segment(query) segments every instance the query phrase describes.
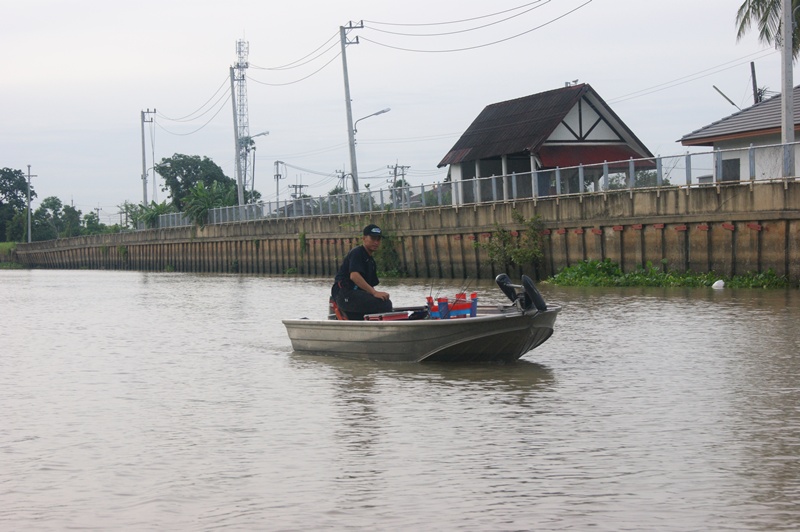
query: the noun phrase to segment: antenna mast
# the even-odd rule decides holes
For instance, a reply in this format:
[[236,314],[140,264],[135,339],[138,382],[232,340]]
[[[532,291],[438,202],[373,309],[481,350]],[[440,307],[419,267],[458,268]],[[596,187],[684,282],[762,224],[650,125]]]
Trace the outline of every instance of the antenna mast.
[[246,79],[246,71],[248,67],[249,43],[244,40],[239,40],[236,45],[237,51],[237,61],[231,69],[231,83],[234,119],[234,123],[238,201],[240,205],[244,205],[244,185],[247,173],[249,147],[251,141],[249,131],[249,118]]

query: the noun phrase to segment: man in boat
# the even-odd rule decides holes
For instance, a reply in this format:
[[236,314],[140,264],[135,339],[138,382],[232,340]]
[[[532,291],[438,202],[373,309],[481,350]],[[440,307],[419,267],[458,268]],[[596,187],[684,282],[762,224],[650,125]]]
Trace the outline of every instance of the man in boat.
[[362,320],[365,314],[389,312],[393,309],[389,293],[377,290],[373,287],[378,286],[377,266],[372,254],[380,247],[382,240],[382,231],[376,224],[369,224],[363,230],[363,243],[350,251],[344,259],[335,277],[331,295],[340,310],[346,312],[349,318]]

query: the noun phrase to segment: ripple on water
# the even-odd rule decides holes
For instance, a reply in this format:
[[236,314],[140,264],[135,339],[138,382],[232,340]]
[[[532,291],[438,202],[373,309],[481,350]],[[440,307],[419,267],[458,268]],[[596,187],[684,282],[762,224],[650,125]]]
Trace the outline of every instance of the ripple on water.
[[[788,530],[800,527],[800,425],[798,292],[634,289],[565,289],[541,286],[546,299],[564,305],[553,338],[513,366],[384,365],[294,354],[279,319],[288,316],[324,317],[329,280],[313,279],[80,271],[0,271],[1,314],[7,332],[0,357],[0,468],[0,526],[10,529],[307,529],[311,528],[500,530],[521,529],[572,530]],[[461,283],[388,280],[396,304],[418,304],[434,284],[446,293]],[[496,288],[477,282],[483,301],[491,301]]]

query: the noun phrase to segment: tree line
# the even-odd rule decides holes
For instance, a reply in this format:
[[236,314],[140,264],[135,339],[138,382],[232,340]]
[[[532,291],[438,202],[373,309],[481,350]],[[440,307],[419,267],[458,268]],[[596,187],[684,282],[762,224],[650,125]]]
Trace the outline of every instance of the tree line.
[[[204,218],[210,208],[235,205],[237,201],[236,181],[226,176],[221,168],[210,159],[205,157],[176,154],[172,157],[162,159],[155,167],[155,171],[164,179],[163,191],[169,194],[168,200],[158,203],[152,202],[148,205],[125,202],[119,206],[120,222],[110,225],[101,222],[97,212],[85,213],[55,196],[45,197],[31,213],[31,240],[35,241],[124,231],[144,227],[156,227],[160,215],[172,212],[183,212],[197,219]],[[13,242],[23,242],[28,240],[28,180],[22,169],[0,168],[0,241]],[[256,201],[261,197],[257,191],[247,191],[246,198],[250,201]],[[32,183],[30,187],[30,201],[39,197]]]
[[[181,212],[201,227],[206,223],[210,209],[238,205],[237,181],[225,175],[224,171],[208,157],[175,153],[172,157],[163,158],[153,169],[163,180],[162,191],[167,193],[167,199],[159,203],[152,201],[147,205],[126,201],[118,205],[120,222],[109,225],[101,223],[96,212],[85,213],[53,196],[46,197],[31,214],[31,241],[38,241],[86,235],[109,233],[146,228],[157,228],[160,215]],[[21,169],[1,168],[0,173],[0,241],[17,242],[27,241],[27,178]],[[244,195],[245,203],[255,203],[261,199],[261,194],[256,190],[245,190]],[[344,187],[337,186],[327,194],[334,195],[345,193]],[[38,196],[32,184],[30,193],[32,201]],[[407,186],[404,180],[400,179],[393,186],[398,187]],[[310,198],[306,194],[300,198]]]

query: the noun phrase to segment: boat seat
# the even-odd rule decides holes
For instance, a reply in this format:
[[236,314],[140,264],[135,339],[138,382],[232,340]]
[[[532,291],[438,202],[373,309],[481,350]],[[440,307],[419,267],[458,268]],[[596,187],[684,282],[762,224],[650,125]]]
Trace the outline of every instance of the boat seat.
[[349,319],[344,311],[340,309],[332,297],[330,300],[330,307],[336,317],[337,320],[345,321]]

